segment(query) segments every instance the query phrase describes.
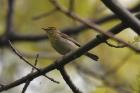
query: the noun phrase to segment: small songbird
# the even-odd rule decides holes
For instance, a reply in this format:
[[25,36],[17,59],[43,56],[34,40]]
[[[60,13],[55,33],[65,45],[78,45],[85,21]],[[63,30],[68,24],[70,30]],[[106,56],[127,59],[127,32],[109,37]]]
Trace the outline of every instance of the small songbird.
[[[53,48],[59,53],[63,55],[64,55],[70,52],[75,50],[76,49],[80,47],[80,44],[75,40],[69,36],[61,32],[54,27],[48,27],[46,28],[41,28],[46,32],[49,39]],[[96,61],[98,60],[98,56],[95,55],[88,52],[83,55],[85,55]]]

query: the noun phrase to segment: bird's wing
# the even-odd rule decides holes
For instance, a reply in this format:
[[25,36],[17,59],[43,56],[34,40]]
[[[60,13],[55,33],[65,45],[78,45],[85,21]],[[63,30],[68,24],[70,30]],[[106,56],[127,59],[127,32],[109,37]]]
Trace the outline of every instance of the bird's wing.
[[80,47],[80,44],[75,40],[69,36],[63,33],[60,33],[61,37],[65,39],[67,39],[71,41],[75,44]]
[[[69,36],[63,33],[60,33],[60,36],[65,39],[69,40],[75,44],[80,47],[80,44],[75,40]],[[88,52],[85,54],[85,55],[92,59],[96,61],[99,59],[98,56],[95,55]]]

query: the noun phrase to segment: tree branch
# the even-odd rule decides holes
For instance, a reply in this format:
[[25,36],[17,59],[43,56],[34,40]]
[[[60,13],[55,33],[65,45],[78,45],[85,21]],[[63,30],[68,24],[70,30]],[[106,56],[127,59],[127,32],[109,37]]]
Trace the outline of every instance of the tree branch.
[[[60,66],[63,66],[69,63],[71,63],[69,62],[77,58],[86,52],[102,43],[103,43],[108,39],[110,38],[106,36],[107,35],[101,34],[97,36],[97,38],[93,39],[82,47],[75,51],[71,53],[66,55],[65,57],[61,59],[56,61]],[[28,80],[33,79],[39,76],[49,72],[55,69],[57,69],[58,64],[57,66],[55,63],[50,65],[49,66],[42,69],[40,69],[40,72],[38,71],[35,72],[26,76],[22,77],[22,78],[15,81],[9,84],[5,85],[2,87],[0,87],[0,91],[3,91],[14,87],[26,82]],[[121,23],[122,24],[117,25],[111,29],[110,30],[109,32],[113,32],[111,33],[116,34],[120,32],[127,27],[125,24]]]
[[[26,81],[26,82],[23,88],[22,93],[26,93],[25,92],[30,84],[31,80],[30,80]],[[39,54],[37,54],[36,57],[34,65],[35,67],[37,65]],[[33,73],[34,72],[34,68],[33,67],[30,73]]]
[[[62,67],[57,66],[59,67],[57,68],[60,72],[62,76],[65,81],[69,86],[73,92],[74,93],[83,93],[74,85],[69,76],[62,65]],[[56,64],[57,64],[57,63],[56,62]]]
[[116,0],[102,0],[102,2],[116,14],[127,26],[128,24],[128,27],[131,27],[136,33],[140,35],[140,21],[125,8]]
[[[33,65],[20,54],[18,52],[12,45],[12,44],[9,40],[9,45],[13,52],[22,60],[29,65],[36,70],[40,72],[40,69],[39,69]],[[44,74],[43,76],[44,76],[48,79],[52,81],[53,81],[53,82],[58,84],[59,82],[51,78]]]
[[[31,79],[34,78],[38,77],[55,69],[57,69],[58,63],[61,67],[62,66],[66,64],[71,63],[69,62],[77,58],[89,50],[97,46],[102,43],[103,43],[108,39],[110,38],[103,34],[100,35],[97,36],[101,38],[96,38],[92,40],[88,43],[84,45],[84,46],[73,52],[69,54],[68,54],[63,58],[57,61],[57,66],[55,63],[50,65],[49,66],[42,69],[41,68],[39,73],[39,71],[37,71],[24,77],[22,77],[22,78],[15,81],[9,84],[5,85],[2,87],[0,87],[0,92],[14,87],[26,82],[26,81]],[[115,26],[114,28],[110,29],[109,33],[110,32],[112,32],[114,34],[119,34],[117,33],[121,32],[122,28],[123,29],[127,27],[122,23],[120,24]],[[84,52],[81,52],[82,51]]]
[[14,0],[8,0],[8,8],[6,20],[6,30],[5,34],[8,35],[12,30],[12,24],[13,16],[13,12]]
[[50,1],[54,6],[55,7],[61,12],[70,17],[73,19],[74,19],[80,22],[80,23],[84,23],[82,24],[86,25],[91,28],[97,31],[98,32],[99,32],[113,39],[126,45],[131,49],[137,52],[140,52],[140,49],[137,48],[122,40],[114,36],[112,33],[103,31],[97,24],[93,23],[90,22],[83,19],[74,13],[72,12],[67,11],[64,7],[61,6],[57,0],[50,0]]

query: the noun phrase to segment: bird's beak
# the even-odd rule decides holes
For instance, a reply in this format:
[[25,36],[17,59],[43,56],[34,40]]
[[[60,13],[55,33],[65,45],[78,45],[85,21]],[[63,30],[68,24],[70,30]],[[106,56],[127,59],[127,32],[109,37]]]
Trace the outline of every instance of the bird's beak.
[[46,31],[48,29],[45,28],[41,28]]
[[47,32],[49,30],[47,28],[43,28],[42,27],[43,31]]

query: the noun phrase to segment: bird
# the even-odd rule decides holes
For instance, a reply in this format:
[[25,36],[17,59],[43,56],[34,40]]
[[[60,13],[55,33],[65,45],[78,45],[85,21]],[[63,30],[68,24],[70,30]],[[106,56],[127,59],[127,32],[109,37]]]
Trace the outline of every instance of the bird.
[[[41,28],[46,32],[48,39],[49,37],[49,40],[52,46],[59,54],[64,55],[81,47],[81,45],[75,40],[71,37],[66,34],[65,34],[60,31],[55,27],[47,27],[45,28]],[[94,54],[90,53],[91,52],[86,52],[84,55],[96,61],[98,61],[99,57]]]

